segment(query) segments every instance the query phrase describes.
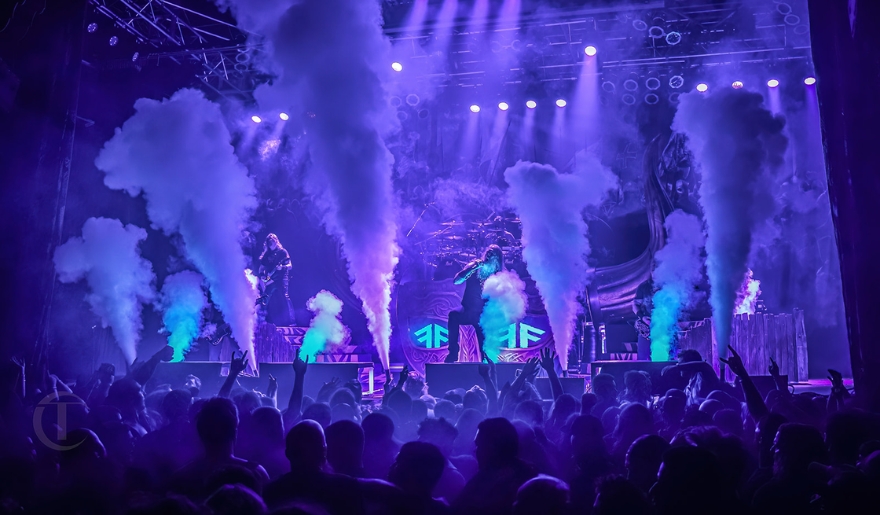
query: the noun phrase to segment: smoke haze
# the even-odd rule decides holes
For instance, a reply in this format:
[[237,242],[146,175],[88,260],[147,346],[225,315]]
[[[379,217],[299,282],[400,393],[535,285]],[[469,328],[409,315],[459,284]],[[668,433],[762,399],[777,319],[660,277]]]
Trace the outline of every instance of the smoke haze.
[[676,210],[665,219],[667,238],[666,246],[655,254],[656,267],[653,272],[654,287],[659,289],[654,295],[650,329],[652,361],[666,361],[671,359],[672,343],[677,331],[677,327],[682,311],[690,306],[694,300],[694,287],[700,279],[702,265],[701,250],[706,243],[701,221],[695,216]]
[[485,336],[484,351],[491,360],[496,361],[501,351],[502,345],[506,341],[505,332],[509,330],[511,325],[518,322],[524,317],[527,300],[525,293],[525,284],[514,271],[501,271],[487,278],[483,286],[483,298],[487,299],[479,322]]
[[109,326],[128,364],[135,362],[140,334],[143,327],[141,313],[143,304],[152,301],[155,295],[153,283],[155,278],[150,262],[141,257],[139,245],[147,236],[145,229],[132,225],[124,226],[118,219],[90,218],[83,225],[81,237],[73,237],[56,249],[54,256],[55,269],[61,282],[70,283],[85,279],[89,289],[86,299],[94,313],[101,318],[103,327]]
[[585,152],[578,152],[572,174],[560,174],[552,166],[520,161],[504,173],[509,186],[508,199],[521,218],[523,233],[523,256],[541,294],[555,339],[557,352],[563,369],[567,368],[568,351],[572,338],[575,320],[581,308],[577,298],[588,282],[586,260],[590,252],[587,228],[582,212],[586,207],[600,204],[608,191],[617,187],[617,177],[593,156]]
[[753,242],[761,228],[766,227],[777,208],[770,186],[776,183],[774,177],[783,163],[788,140],[783,133],[785,122],[782,117],[775,116],[765,107],[763,95],[743,90],[724,88],[709,94],[692,93],[681,96],[680,106],[673,122],[673,129],[688,135],[688,146],[702,170],[702,179],[699,194],[707,226],[707,271],[711,288],[710,298],[720,357],[726,357],[737,293],[747,272]]
[[202,323],[202,312],[207,306],[207,299],[202,286],[204,279],[200,274],[192,271],[182,271],[166,277],[161,290],[161,295],[158,303],[163,315],[164,328],[168,333],[168,345],[174,349],[173,362],[183,361],[193,342],[199,336]]
[[307,306],[314,316],[306,333],[300,351],[300,358],[305,360],[309,356],[313,362],[318,353],[326,351],[330,347],[342,344],[350,332],[343,324],[340,318],[343,306],[343,302],[328,291],[322,290],[308,301]]
[[311,165],[306,173],[305,188],[322,216],[327,231],[341,241],[354,293],[361,299],[371,335],[383,365],[388,368],[391,327],[389,309],[393,273],[400,253],[395,241],[397,228],[391,178],[393,159],[382,138],[398,129],[398,121],[386,98],[386,83],[390,81],[390,44],[382,32],[379,2],[359,0],[315,0],[264,2],[237,0],[225,4],[231,5],[241,26],[264,37],[267,47],[265,68],[277,76],[271,83],[260,86],[254,94],[263,109],[290,110],[303,118],[310,151]]
[[240,242],[243,231],[256,204],[253,180],[233,152],[230,135],[218,105],[206,99],[202,92],[183,88],[170,98],[159,101],[143,98],[134,103],[136,112],[105,145],[96,160],[96,166],[106,174],[105,183],[109,188],[123,190],[133,197],[143,193],[152,225],[170,235],[180,234],[184,254],[205,278],[213,301],[231,327],[233,336],[242,351],[248,351],[252,367],[256,365],[253,347],[256,295],[243,272],[247,264]]

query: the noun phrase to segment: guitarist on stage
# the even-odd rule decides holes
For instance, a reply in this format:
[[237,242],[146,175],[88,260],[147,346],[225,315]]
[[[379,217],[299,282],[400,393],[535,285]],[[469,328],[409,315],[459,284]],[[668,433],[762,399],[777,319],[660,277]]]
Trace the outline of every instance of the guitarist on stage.
[[269,233],[265,239],[263,251],[259,258],[259,267],[258,271],[260,279],[262,292],[257,301],[258,305],[268,306],[270,299],[279,288],[283,288],[283,295],[289,311],[290,305],[288,286],[289,280],[288,274],[292,267],[289,254],[283,247],[275,233]]

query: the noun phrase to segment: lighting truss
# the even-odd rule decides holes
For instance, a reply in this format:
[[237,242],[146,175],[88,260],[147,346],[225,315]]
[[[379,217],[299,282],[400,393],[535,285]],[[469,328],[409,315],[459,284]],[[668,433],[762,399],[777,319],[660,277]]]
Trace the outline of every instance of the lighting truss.
[[[266,79],[251,66],[255,55],[259,50],[260,44],[249,42],[249,34],[238,28],[228,14],[219,12],[212,2],[187,0],[90,0],[96,11],[112,20],[114,25],[135,37],[139,42],[149,45],[154,51],[140,55],[136,61],[136,66],[161,65],[167,62],[182,63],[186,61],[198,63],[200,70],[195,77],[205,86],[219,95],[247,102],[251,101],[254,88]],[[106,65],[111,68],[117,63],[111,62]]]

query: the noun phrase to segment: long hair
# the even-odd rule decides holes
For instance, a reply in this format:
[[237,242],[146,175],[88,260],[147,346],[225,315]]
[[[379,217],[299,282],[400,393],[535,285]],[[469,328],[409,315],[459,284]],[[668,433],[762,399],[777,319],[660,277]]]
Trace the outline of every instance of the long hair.
[[280,241],[277,236],[273,233],[269,233],[266,237],[264,241],[263,250],[258,260],[262,260],[269,249],[269,241],[274,240],[277,244],[277,249],[284,249]]

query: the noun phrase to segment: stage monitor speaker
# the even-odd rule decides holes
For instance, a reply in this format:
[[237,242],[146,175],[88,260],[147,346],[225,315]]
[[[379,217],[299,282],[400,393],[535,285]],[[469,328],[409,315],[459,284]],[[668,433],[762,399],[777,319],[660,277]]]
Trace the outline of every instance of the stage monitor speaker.
[[199,378],[202,384],[199,397],[209,397],[217,394],[225,379],[221,374],[221,369],[224,364],[220,362],[192,361],[185,361],[181,362],[159,362],[151,378],[147,383],[149,391],[162,384],[169,384],[172,389],[184,389],[187,375],[193,375]]
[[682,386],[674,383],[673,378],[664,378],[661,374],[663,369],[668,366],[675,365],[676,362],[629,361],[628,361],[596,361],[591,364],[591,378],[595,378],[597,374],[604,373],[609,374],[615,377],[618,390],[624,390],[624,376],[629,370],[644,371],[650,375],[652,387],[652,393],[656,395],[663,395],[669,388],[679,388]]
[[[483,387],[485,383],[479,374],[478,368],[481,363],[473,362],[465,363],[426,363],[425,367],[426,373],[426,381],[430,394],[439,399],[448,391],[458,388],[466,390],[476,385]],[[516,371],[524,366],[524,363],[496,362],[497,388],[501,388],[508,381],[512,383],[516,378]]]
[[[372,367],[373,363],[345,362],[309,362],[304,381],[304,395],[315,398],[323,385],[335,378],[339,379],[340,384],[359,379],[359,370],[363,368]],[[278,381],[278,394],[277,398],[279,410],[286,409],[294,383],[294,376],[292,363],[259,363],[260,378],[246,378],[241,384],[246,387],[245,382],[250,383],[258,380],[258,385],[252,386],[265,393],[270,373]]]
[[[562,385],[563,393],[572,394],[579,402],[586,389],[586,379],[583,377],[561,377],[559,379]],[[535,382],[535,385],[542,398],[546,400],[553,400],[551,384],[549,378],[543,377],[538,377]]]

